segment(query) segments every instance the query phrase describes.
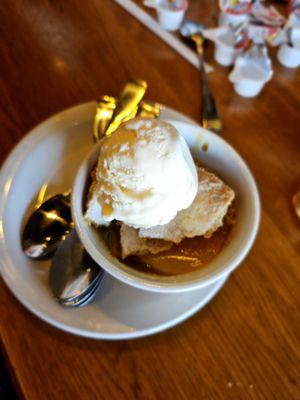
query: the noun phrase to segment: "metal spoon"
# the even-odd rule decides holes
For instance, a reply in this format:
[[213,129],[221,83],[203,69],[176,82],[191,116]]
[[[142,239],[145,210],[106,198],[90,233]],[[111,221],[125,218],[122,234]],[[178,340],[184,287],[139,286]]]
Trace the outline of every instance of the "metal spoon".
[[218,115],[217,109],[214,98],[211,92],[207,78],[204,66],[203,50],[203,46],[204,38],[202,32],[204,28],[202,24],[192,20],[185,20],[180,28],[180,32],[182,36],[189,38],[194,41],[196,45],[196,49],[199,57],[200,71],[201,84],[202,96],[202,113],[201,118],[203,127],[212,131],[216,133],[220,133],[222,126],[221,121]]
[[63,305],[71,307],[84,305],[91,301],[95,294],[104,275],[104,270],[97,264],[93,260],[88,254],[80,241],[75,229],[72,229],[66,239],[60,243],[53,258],[49,274],[49,285],[56,299]]
[[27,222],[21,238],[22,246],[23,250],[28,257],[36,259],[41,259],[52,255],[55,251],[59,243],[69,232],[73,225],[70,207],[70,194],[59,194],[50,198],[46,201],[37,209],[33,213]]

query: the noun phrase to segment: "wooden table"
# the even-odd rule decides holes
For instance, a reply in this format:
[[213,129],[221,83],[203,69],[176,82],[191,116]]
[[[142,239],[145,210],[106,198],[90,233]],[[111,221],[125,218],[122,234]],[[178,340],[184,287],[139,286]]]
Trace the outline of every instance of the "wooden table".
[[[300,81],[299,71],[286,69],[278,64],[273,54],[275,76],[258,98],[244,99],[235,94],[227,78],[229,69],[215,65],[215,72],[208,77],[218,102],[224,125],[223,136],[236,148],[249,164],[256,178],[260,191],[263,210],[259,234],[251,253],[213,301],[199,313],[177,327],[152,337],[131,341],[109,342],[84,339],[60,331],[42,322],[26,310],[0,281],[1,345],[19,394],[28,400],[83,399],[300,399],[299,331],[300,225],[291,207],[291,197],[300,184],[300,117],[299,113]],[[166,104],[198,120],[200,105],[198,71],[190,65],[111,0],[55,0],[25,1],[12,0],[1,5],[0,14],[0,156],[2,161],[19,139],[32,127],[54,113],[72,105],[96,98],[102,94],[117,95],[130,76],[142,77],[149,83],[148,98]],[[192,0],[190,13],[213,27],[217,13],[216,0]],[[206,58],[212,58],[212,45]]]

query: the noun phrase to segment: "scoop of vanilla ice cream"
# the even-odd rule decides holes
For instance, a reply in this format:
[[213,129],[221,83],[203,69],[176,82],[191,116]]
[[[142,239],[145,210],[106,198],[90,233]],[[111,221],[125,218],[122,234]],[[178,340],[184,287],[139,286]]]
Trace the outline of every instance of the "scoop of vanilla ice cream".
[[123,124],[110,136],[103,139],[100,150],[98,164],[96,170],[93,199],[97,198],[97,211],[89,208],[95,207],[94,200],[88,204],[87,215],[92,215],[101,210],[99,217],[99,224],[106,224],[110,221],[115,220],[121,221],[130,226],[137,228],[146,228],[166,224],[176,216],[177,212],[190,206],[196,196],[198,183],[196,168],[188,147],[185,141],[171,124],[163,121],[148,119],[136,119]]

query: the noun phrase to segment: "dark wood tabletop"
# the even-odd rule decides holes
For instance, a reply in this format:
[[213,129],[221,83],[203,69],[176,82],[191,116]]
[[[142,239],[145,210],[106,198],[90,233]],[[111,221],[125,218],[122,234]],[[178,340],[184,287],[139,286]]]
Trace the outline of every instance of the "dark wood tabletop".
[[[196,315],[175,328],[148,338],[115,342],[84,339],[58,330],[41,321],[23,307],[0,280],[1,347],[16,390],[25,400],[96,399],[288,399],[300,399],[300,318],[300,224],[292,207],[291,198],[300,186],[300,70],[283,68],[276,59],[276,49],[271,50],[275,76],[258,97],[248,100],[237,95],[228,79],[229,68],[218,66],[213,60],[211,43],[205,57],[216,67],[209,80],[218,103],[224,126],[222,136],[239,151],[251,168],[259,186],[262,206],[261,226],[256,242],[248,257],[232,275],[215,299]],[[199,121],[200,93],[197,70],[111,0],[26,0],[11,0],[0,4],[0,157],[2,162],[15,144],[36,124],[64,108],[96,98],[104,94],[117,95],[130,77],[141,77],[149,83],[147,98],[168,105]],[[189,13],[213,28],[217,17],[217,0],[191,0]]]

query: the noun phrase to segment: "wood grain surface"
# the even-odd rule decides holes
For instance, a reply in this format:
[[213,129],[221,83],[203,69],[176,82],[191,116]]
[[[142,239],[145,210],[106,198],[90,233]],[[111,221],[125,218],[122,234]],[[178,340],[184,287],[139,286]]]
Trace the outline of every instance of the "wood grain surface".
[[[300,185],[300,70],[282,68],[272,53],[275,75],[256,99],[244,99],[235,94],[228,78],[229,69],[216,65],[212,58],[212,45],[208,45],[206,56],[216,67],[209,80],[218,103],[224,126],[223,136],[239,151],[251,168],[259,186],[263,211],[260,230],[252,251],[214,300],[195,316],[175,328],[152,337],[131,341],[109,342],[84,339],[60,331],[39,320],[23,307],[0,280],[1,345],[15,384],[21,396],[27,400],[56,399],[258,399],[300,399],[299,311],[300,307],[300,222],[293,213],[291,197]],[[28,130],[54,113],[72,105],[96,98],[103,94],[117,95],[128,78],[134,76],[144,78],[150,86],[146,98],[162,102],[199,121],[200,95],[197,70],[190,65],[111,0],[23,0],[9,0],[0,3],[0,156],[1,162]],[[210,0],[191,0],[189,14],[213,27],[217,17],[217,2]]]

